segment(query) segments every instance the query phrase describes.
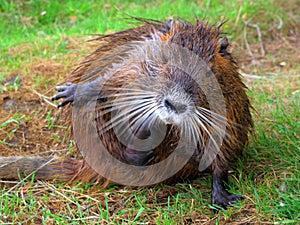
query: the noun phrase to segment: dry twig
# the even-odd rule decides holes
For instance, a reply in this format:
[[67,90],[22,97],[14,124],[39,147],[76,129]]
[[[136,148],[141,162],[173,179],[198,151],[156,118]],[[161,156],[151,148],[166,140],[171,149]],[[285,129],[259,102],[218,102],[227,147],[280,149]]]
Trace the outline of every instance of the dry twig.
[[34,89],[33,88],[32,92],[38,95],[43,101],[56,108],[57,108],[57,105],[48,100],[50,98],[47,96],[43,95],[40,93],[39,93]]
[[246,26],[244,29],[244,38],[247,50],[248,50],[249,55],[253,58],[253,54],[250,47],[248,42],[247,39],[247,35]]
[[249,21],[244,21],[245,26],[248,27],[255,28],[257,32],[258,36],[259,44],[260,42],[261,55],[264,56],[265,56],[265,52],[264,45],[262,39],[261,31],[259,26],[256,24],[249,23]]
[[242,76],[247,78],[254,79],[268,79],[266,77],[253,74],[251,74],[241,73]]

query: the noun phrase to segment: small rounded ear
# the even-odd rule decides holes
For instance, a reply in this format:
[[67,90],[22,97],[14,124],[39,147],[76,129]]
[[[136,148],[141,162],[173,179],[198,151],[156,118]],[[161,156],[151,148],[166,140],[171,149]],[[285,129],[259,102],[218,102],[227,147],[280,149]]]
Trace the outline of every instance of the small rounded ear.
[[229,45],[228,39],[225,37],[221,38],[220,38],[218,42],[219,42],[220,46],[220,50],[219,52],[225,55],[226,55],[228,54],[227,49],[227,48]]
[[170,29],[174,26],[174,22],[173,18],[170,18],[169,20],[165,22],[166,27],[169,29]]
[[170,32],[171,29],[174,25],[174,21],[173,19],[169,19],[169,20],[162,24],[164,25],[160,28],[159,27],[159,31],[163,34],[168,34],[166,33]]
[[219,39],[219,43],[221,48],[222,49],[226,50],[229,44],[228,39],[225,37],[223,37]]

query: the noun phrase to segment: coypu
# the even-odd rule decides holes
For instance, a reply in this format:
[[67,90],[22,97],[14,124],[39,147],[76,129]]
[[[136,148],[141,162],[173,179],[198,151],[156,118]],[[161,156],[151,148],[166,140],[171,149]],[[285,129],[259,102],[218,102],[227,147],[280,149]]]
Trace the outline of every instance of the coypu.
[[224,208],[244,198],[242,196],[229,193],[226,189],[228,178],[228,170],[241,155],[253,125],[250,111],[251,105],[246,94],[246,88],[241,79],[237,65],[227,48],[229,44],[226,37],[222,37],[221,26],[210,26],[206,22],[197,19],[195,24],[180,20],[170,20],[166,22],[138,19],[143,25],[116,33],[98,37],[93,41],[99,41],[100,46],[81,63],[69,76],[67,85],[55,87],[59,93],[52,100],[64,99],[57,107],[64,107],[68,114],[72,114],[72,123],[75,142],[83,155],[83,159],[76,159],[9,157],[0,157],[0,178],[11,179],[18,179],[18,174],[29,174],[35,171],[35,179],[56,180],[64,181],[79,180],[85,182],[98,182],[102,184],[115,183],[136,186],[146,186],[158,183],[171,183],[198,177],[201,170],[209,170],[212,176],[212,203]]

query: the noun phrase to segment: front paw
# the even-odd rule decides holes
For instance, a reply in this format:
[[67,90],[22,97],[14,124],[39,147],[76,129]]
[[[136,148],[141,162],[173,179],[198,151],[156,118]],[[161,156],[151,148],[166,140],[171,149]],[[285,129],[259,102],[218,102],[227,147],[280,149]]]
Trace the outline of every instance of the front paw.
[[[240,201],[244,199],[244,197],[240,195],[232,194],[226,191],[220,191],[222,192],[214,193],[213,192],[212,199],[212,205],[216,205],[224,209],[228,208],[226,207],[235,204]],[[217,210],[214,209],[214,213],[216,213]]]
[[58,108],[67,105],[68,103],[72,103],[74,100],[75,93],[77,86],[76,84],[68,83],[67,82],[67,86],[58,86],[55,88],[59,93],[56,95],[52,97],[52,101],[57,100],[63,98],[65,99],[60,103],[58,104]]

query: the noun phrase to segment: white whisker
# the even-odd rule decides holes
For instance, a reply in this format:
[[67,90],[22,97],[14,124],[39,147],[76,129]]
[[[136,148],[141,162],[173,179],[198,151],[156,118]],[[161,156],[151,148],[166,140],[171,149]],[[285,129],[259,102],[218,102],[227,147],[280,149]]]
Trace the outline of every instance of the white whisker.
[[[185,133],[183,136],[188,139],[187,142],[193,144],[190,146],[194,148],[194,151],[197,147],[198,139],[196,134],[199,134],[198,131],[195,131],[195,126],[194,126],[192,121],[188,120],[187,120],[185,121],[184,121],[183,125],[183,129]],[[192,127],[191,125],[192,123]]]
[[193,132],[193,134],[194,138],[197,143],[200,141],[201,141],[201,145],[202,147],[205,146],[205,141],[203,137],[203,135],[199,127],[199,125],[196,120],[192,117],[191,116],[191,121],[190,125],[194,128],[192,129],[196,132]]
[[134,98],[149,97],[154,97],[156,96],[152,93],[142,92],[130,92],[126,93],[126,92],[124,93],[114,93],[105,95],[105,97],[116,97],[131,96],[134,100]]
[[193,119],[198,123],[207,134],[212,142],[215,148],[216,148],[215,151],[217,151],[220,146],[217,145],[219,144],[217,144],[215,139],[212,135],[210,131],[209,131],[205,125],[198,116],[194,115],[193,114]]
[[[226,118],[215,113],[209,110],[202,108],[198,107],[199,110],[201,110],[201,112],[197,112],[197,114],[201,117],[207,122],[211,125],[212,129],[213,129],[218,132],[222,132],[222,133],[223,136],[231,140],[235,139],[234,138],[234,136],[228,134],[227,129],[227,127],[231,127],[231,124],[229,124]],[[209,116],[211,118],[207,118],[205,115]],[[221,131],[225,131],[223,132]]]
[[[121,102],[122,101],[115,103],[115,102],[108,104],[103,104],[103,105],[98,107],[98,109],[102,109],[103,111],[101,112],[103,115],[110,112],[117,110],[121,110],[123,108],[128,108],[129,105],[133,105],[131,104],[134,103],[134,105],[138,105],[139,106],[138,104],[143,105],[151,103],[153,104],[156,102],[152,99],[141,99],[143,100],[135,101],[125,101],[125,100]],[[105,110],[103,109],[108,108]]]
[[[135,92],[139,94],[140,93],[147,93],[151,95],[152,94],[154,93],[151,91],[144,90],[142,87],[140,89],[130,88],[113,88],[105,87],[104,89],[108,91],[129,91],[128,93],[133,93]],[[119,92],[122,93],[126,93],[128,92]]]
[[[153,107],[149,107],[149,109],[147,110],[145,110],[144,114],[140,114],[142,115],[138,117],[134,120],[130,122],[130,125],[134,125],[139,127],[133,129],[140,129],[140,127],[144,124],[146,120],[152,118],[151,115],[156,109],[156,108],[154,105]],[[143,119],[142,121],[137,121],[140,120]]]
[[[144,125],[145,125],[148,119],[150,119],[154,118],[149,116],[156,110],[155,106],[153,107],[148,107],[141,113],[136,116],[133,120],[129,122],[129,127],[132,127],[134,125],[136,126],[133,128],[133,132],[137,131]],[[127,132],[128,127],[124,128],[121,133],[118,134],[121,136],[126,132]],[[150,123],[148,124],[147,125],[148,128]],[[119,125],[122,126],[122,124]],[[123,120],[122,122],[124,122]],[[127,122],[126,120],[125,122]],[[114,125],[113,127],[115,127]],[[138,121],[139,120],[141,121]],[[139,122],[136,122],[137,121]],[[124,126],[124,123],[123,124]],[[139,127],[136,127],[137,126]]]
[[205,114],[210,116],[221,122],[227,121],[228,120],[227,118],[216,113],[212,111],[202,107],[197,107],[197,109],[201,112],[205,113]]
[[[151,102],[147,102],[142,104],[137,105],[134,107],[127,108],[127,110],[121,110],[120,109],[121,113],[115,116],[110,120],[108,121],[106,126],[103,129],[107,130],[106,131],[110,129],[118,124],[119,124],[125,120],[127,120],[130,115],[130,118],[134,117],[133,116],[138,114],[144,110],[146,109],[144,108],[154,103]],[[117,108],[114,110],[118,110],[120,108]]]
[[218,126],[219,124],[218,125],[213,122],[213,119],[215,118],[211,118],[209,119],[204,115],[198,111],[196,111],[196,114],[204,120],[204,122],[210,125],[210,127],[216,131],[220,131],[222,126],[222,125],[223,125],[224,129],[226,129],[226,123],[224,124],[222,124],[221,125],[221,126]]

